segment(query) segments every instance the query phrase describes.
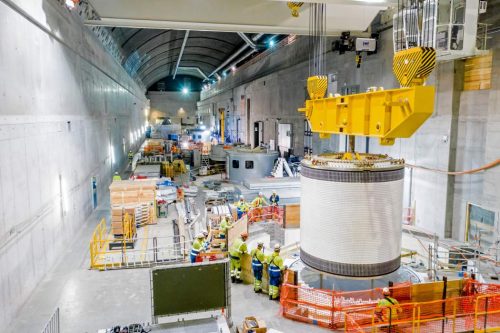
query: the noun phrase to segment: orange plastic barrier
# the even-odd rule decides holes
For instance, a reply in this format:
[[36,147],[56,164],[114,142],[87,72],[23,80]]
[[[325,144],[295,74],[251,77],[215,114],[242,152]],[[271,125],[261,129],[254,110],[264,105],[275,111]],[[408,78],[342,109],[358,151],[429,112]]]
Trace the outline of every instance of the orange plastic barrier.
[[418,333],[422,332],[429,333],[480,332],[498,332],[500,325],[500,294],[488,294],[479,296],[467,296],[427,302],[415,303],[409,303],[388,307],[379,308],[375,307],[356,309],[345,312],[345,332],[357,333],[366,332],[405,332]]
[[260,208],[251,208],[248,213],[249,223],[251,223],[271,220],[279,224],[283,224],[284,208],[283,206],[268,206]]
[[[393,307],[377,308],[378,301],[384,297],[380,288],[369,290],[347,292],[315,289],[286,283],[282,285],[281,298],[281,312],[284,317],[294,320],[312,324],[335,330],[344,328],[346,332],[412,332],[463,332],[467,331],[482,332],[500,332],[500,285],[480,283],[470,280],[465,282],[461,297],[452,298],[422,302],[412,302],[412,287],[410,283],[398,284],[391,288],[391,294],[400,304]],[[284,281],[288,281],[286,275]]]
[[[379,299],[383,298],[381,288],[377,288],[372,290],[354,291],[347,292],[316,289],[288,284],[283,284],[281,288],[281,312],[284,317],[291,319],[324,327],[333,329],[337,329],[343,327],[345,322],[345,313],[350,310],[369,306],[375,307]],[[393,296],[402,302],[411,300],[411,283],[397,284],[391,289]],[[287,281],[286,276],[284,281]]]

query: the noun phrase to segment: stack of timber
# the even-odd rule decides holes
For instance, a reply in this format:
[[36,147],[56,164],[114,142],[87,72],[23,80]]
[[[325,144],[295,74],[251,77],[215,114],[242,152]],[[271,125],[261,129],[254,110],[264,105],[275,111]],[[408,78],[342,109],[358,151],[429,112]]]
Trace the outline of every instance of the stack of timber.
[[[154,223],[156,220],[155,204],[156,196],[156,181],[152,180],[138,180],[134,181],[130,180],[124,180],[118,181],[112,183],[109,188],[110,192],[110,200],[112,209],[118,209],[126,207],[128,208],[132,207],[134,208],[139,207],[141,210],[141,214],[144,210],[144,206],[146,206],[148,211],[147,218],[148,216],[149,222],[147,223]],[[140,222],[143,223],[143,218],[147,214],[142,214]],[[135,216],[135,212],[134,214],[131,216]]]
[[[115,238],[126,238],[129,236],[135,236],[135,223],[134,218],[136,215],[136,207],[120,207],[112,207],[111,212],[111,231]],[[129,223],[129,225],[126,224]]]
[[492,64],[492,53],[482,56],[473,57],[465,60],[464,79],[464,90],[483,90],[491,88]]

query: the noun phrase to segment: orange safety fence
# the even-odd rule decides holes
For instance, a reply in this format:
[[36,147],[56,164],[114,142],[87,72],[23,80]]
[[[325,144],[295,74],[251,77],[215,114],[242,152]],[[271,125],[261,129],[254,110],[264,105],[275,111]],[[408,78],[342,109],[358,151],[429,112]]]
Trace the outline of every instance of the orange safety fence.
[[264,221],[273,221],[277,223],[282,225],[283,223],[284,210],[284,206],[266,206],[261,208],[251,208],[248,212],[248,219],[249,223],[259,222]]
[[[281,312],[284,317],[295,320],[333,329],[337,329],[344,326],[345,318],[345,312],[351,309],[369,306],[376,306],[379,299],[383,298],[381,288],[359,291],[351,291],[347,292],[317,289],[289,284],[283,284],[281,288]],[[402,301],[411,299],[411,283],[398,284],[391,288],[393,295]]]
[[[391,296],[399,301],[396,316],[389,316],[377,307],[379,300],[383,298],[382,289],[378,288],[367,290],[347,292],[317,289],[285,283],[281,286],[281,312],[284,317],[294,320],[332,329],[344,329],[349,332],[386,332],[389,317],[399,329],[392,328],[392,332],[454,332],[459,332],[475,326],[474,320],[484,324],[484,316],[490,316],[486,323],[488,327],[499,324],[500,308],[500,285],[480,283],[469,279],[465,284],[461,297],[454,297],[443,300],[427,300],[423,302],[416,302],[412,300],[412,293],[413,287],[411,283],[396,284],[391,288]],[[484,298],[489,301],[478,301]],[[286,275],[284,281],[289,281]],[[420,326],[426,328],[417,330]]]
[[409,333],[444,333],[467,332],[498,332],[500,328],[500,294],[488,294],[479,296],[466,296],[426,302],[400,304],[387,307],[368,307],[349,310],[345,315],[345,332],[355,333],[378,332]]

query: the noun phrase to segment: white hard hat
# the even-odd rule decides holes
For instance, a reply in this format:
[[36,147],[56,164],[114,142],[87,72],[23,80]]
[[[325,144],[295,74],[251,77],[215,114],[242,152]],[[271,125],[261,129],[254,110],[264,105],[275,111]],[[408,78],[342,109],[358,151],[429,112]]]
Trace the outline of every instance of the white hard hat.
[[384,287],[382,290],[382,293],[385,295],[389,295],[390,293],[390,291],[388,287]]
[[203,233],[198,233],[196,237],[197,239],[204,238],[204,237]]
[[226,213],[226,217],[227,217],[231,218],[232,216],[232,215],[228,213],[227,215]]
[[258,195],[261,196],[264,194],[261,192],[260,191]]
[[206,236],[208,235],[208,231],[207,230],[203,230],[202,233],[205,237]]
[[244,199],[244,196],[242,195],[240,195],[240,199]]
[[274,251],[279,251],[280,249],[281,248],[279,243],[278,243],[274,245]]
[[118,175],[118,172],[116,170],[114,174],[117,175]]

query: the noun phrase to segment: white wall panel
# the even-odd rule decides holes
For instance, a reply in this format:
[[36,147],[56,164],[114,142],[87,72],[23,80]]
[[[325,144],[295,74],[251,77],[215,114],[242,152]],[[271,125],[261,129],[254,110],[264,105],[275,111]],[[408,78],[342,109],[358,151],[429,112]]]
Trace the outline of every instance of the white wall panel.
[[[146,99],[142,91],[117,62],[107,54],[95,36],[73,15],[55,1],[41,0],[14,1],[37,20],[37,24],[31,22],[14,8],[0,2],[0,247],[0,326],[5,328],[40,280],[46,274],[91,213],[90,177],[97,176],[99,185],[98,194],[100,200],[104,197],[113,172],[127,161],[122,146],[122,137],[126,138],[126,150],[130,149],[129,132],[138,129],[144,124]],[[109,150],[110,143],[115,147],[115,164],[111,165]],[[61,194],[65,211],[61,213]],[[64,188],[61,193],[59,174]]]

